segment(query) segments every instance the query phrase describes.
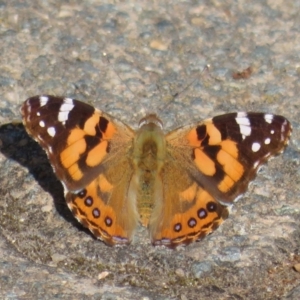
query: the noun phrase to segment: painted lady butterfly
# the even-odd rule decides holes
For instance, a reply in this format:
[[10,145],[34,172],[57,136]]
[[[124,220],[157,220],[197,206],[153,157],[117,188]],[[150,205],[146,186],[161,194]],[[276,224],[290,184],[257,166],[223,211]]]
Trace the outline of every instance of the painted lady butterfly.
[[65,187],[67,203],[76,218],[96,236],[110,245],[130,243],[135,229],[140,221],[144,226],[148,226],[153,244],[174,247],[182,243],[186,244],[204,237],[218,227],[228,215],[226,205],[230,204],[245,191],[249,183],[255,176],[260,165],[272,156],[283,151],[288,142],[292,128],[287,119],[278,115],[259,113],[230,113],[177,129],[165,135],[162,129],[162,122],[154,115],[149,115],[141,120],[137,131],[99,110],[85,103],[73,99],[50,96],[36,96],[26,100],[22,107],[23,120],[26,130],[46,151],[55,173]]

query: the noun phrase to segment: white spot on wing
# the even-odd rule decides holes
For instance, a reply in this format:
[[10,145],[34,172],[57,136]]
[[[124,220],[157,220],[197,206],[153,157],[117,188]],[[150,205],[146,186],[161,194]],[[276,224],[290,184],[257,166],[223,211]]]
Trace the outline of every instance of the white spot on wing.
[[273,129],[269,132],[272,134],[276,133],[275,132]]
[[60,110],[58,114],[58,121],[62,122],[63,123],[68,120],[68,116],[70,111],[74,108],[73,100],[69,98],[65,98],[63,103],[60,108]]
[[240,112],[239,114],[238,112],[238,116],[235,118],[237,123],[240,125],[246,125],[250,126],[250,121],[248,117],[247,116],[243,117],[239,117]]
[[46,105],[49,99],[47,96],[40,96],[39,98],[40,102],[40,106],[42,106]]
[[36,115],[39,116],[40,116],[40,112],[37,112]]
[[249,137],[251,134],[251,129],[250,122],[249,118],[248,118],[246,113],[242,112],[238,112],[240,113],[237,113],[236,121],[240,128],[240,132],[244,140],[248,135]]
[[264,117],[265,121],[270,124],[272,123],[273,119],[274,116],[271,114],[265,114]]
[[58,121],[61,122],[66,122],[64,121],[68,120],[69,111],[60,111],[58,115]]
[[247,117],[247,113],[245,112],[238,112],[237,114],[237,118],[243,118]]
[[39,123],[40,127],[45,127],[45,123],[42,119]]
[[244,140],[246,136],[250,136],[251,134],[251,127],[249,126],[243,125],[239,125],[240,129],[240,133],[242,134],[243,138]]
[[74,99],[68,98],[64,98],[64,103],[74,105],[73,100]]
[[68,103],[63,103],[60,108],[60,111],[63,112],[69,112],[74,108],[74,104]]
[[252,151],[255,152],[260,151],[258,150],[262,147],[261,146],[259,143],[255,142],[252,144]]
[[56,133],[55,128],[53,127],[49,127],[47,130],[48,134],[52,137],[54,137]]
[[270,138],[266,138],[264,142],[266,145],[269,144],[270,144],[271,140]]

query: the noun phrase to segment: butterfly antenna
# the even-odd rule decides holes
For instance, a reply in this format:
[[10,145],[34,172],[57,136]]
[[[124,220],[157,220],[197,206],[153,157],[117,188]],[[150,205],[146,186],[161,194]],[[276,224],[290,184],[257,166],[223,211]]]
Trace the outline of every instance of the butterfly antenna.
[[116,70],[111,62],[110,63],[109,57],[108,57],[106,52],[103,52],[103,56],[106,60],[109,65],[112,69],[119,79],[126,87],[132,94],[134,97],[134,98],[136,97],[135,93],[131,90],[128,84],[124,81]]
[[[198,79],[199,78],[194,78],[191,82],[186,85],[183,89],[170,96],[171,100],[165,104],[162,108],[163,109],[167,108],[170,104],[175,102],[175,99],[181,95],[186,91],[190,89],[190,88]],[[209,74],[208,70],[209,72],[210,65],[206,65],[201,72],[200,75],[207,73]]]

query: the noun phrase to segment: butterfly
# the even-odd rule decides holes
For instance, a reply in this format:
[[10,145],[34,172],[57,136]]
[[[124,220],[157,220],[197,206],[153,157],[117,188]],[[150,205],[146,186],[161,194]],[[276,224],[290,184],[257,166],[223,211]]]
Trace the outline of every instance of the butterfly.
[[184,126],[165,134],[160,119],[154,114],[149,115],[139,121],[139,127],[136,131],[113,117],[85,103],[69,98],[44,95],[28,98],[21,107],[24,125],[27,131],[41,146],[46,152],[56,175],[63,184],[66,194],[66,201],[74,216],[98,238],[110,245],[121,244],[129,244],[139,223],[148,228],[152,244],[174,247],[201,239],[216,229],[228,216],[228,206],[246,191],[248,184],[255,176],[260,166],[269,158],[283,151],[288,142],[292,129],[291,125],[287,119],[279,115],[251,112],[230,113],[214,117],[195,124]]

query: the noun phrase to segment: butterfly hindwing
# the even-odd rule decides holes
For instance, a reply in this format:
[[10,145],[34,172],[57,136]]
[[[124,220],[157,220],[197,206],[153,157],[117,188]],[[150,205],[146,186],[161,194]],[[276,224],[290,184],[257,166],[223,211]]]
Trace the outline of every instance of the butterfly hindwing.
[[183,167],[180,160],[173,160],[169,153],[166,159],[165,167],[161,175],[162,187],[162,195],[163,203],[156,205],[151,217],[149,227],[152,243],[155,245],[165,245],[171,247],[175,247],[180,244],[188,244],[192,242],[203,238],[219,227],[219,226],[228,216],[228,212],[227,208],[214,199],[202,186],[192,178],[185,167]]
[[[127,166],[121,174],[118,164],[112,164],[108,172],[103,173],[99,176],[83,189],[75,193],[68,192],[66,196],[66,200],[69,207],[78,220],[94,234],[94,236],[103,240],[109,245],[120,244],[126,244],[130,243],[134,232],[138,224],[138,215],[134,199],[129,196],[132,188],[130,185],[130,180],[132,176],[132,169]],[[122,163],[127,164],[126,157],[119,159],[118,163]]]

